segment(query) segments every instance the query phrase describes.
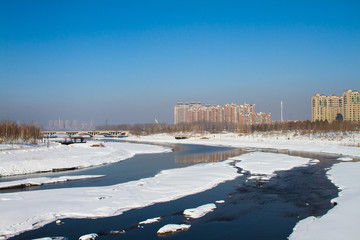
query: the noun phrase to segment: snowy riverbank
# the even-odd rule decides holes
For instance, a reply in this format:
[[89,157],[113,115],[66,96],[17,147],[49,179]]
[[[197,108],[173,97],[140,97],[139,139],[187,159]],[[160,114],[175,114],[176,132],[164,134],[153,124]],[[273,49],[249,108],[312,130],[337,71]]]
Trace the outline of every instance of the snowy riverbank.
[[332,133],[312,135],[298,135],[293,132],[288,133],[260,133],[248,135],[241,135],[233,133],[209,134],[186,134],[191,137],[187,139],[176,140],[173,134],[161,134],[137,137],[136,135],[128,138],[129,141],[133,141],[159,143],[175,143],[198,144],[214,146],[222,146],[248,148],[256,148],[273,149],[319,153],[335,154],[360,158],[360,133],[351,133],[347,134],[339,133]]
[[341,191],[338,197],[332,200],[332,202],[337,205],[334,208],[330,209],[328,213],[321,217],[309,217],[299,222],[295,227],[293,232],[289,238],[291,240],[325,239],[330,240],[344,239],[351,240],[358,239],[360,234],[359,222],[360,209],[358,205],[360,201],[360,184],[358,180],[358,176],[360,171],[360,162],[344,162],[346,163],[335,164],[328,173],[328,177],[333,183],[339,187]]
[[65,169],[82,168],[100,165],[120,161],[131,157],[136,154],[157,153],[171,151],[171,149],[166,147],[145,144],[117,143],[106,142],[103,147],[91,147],[101,142],[88,141],[90,142],[80,144],[64,145],[57,143],[51,143],[49,149],[46,145],[42,145],[34,147],[19,148],[12,150],[8,150],[0,151],[0,176],[5,176],[43,172]]

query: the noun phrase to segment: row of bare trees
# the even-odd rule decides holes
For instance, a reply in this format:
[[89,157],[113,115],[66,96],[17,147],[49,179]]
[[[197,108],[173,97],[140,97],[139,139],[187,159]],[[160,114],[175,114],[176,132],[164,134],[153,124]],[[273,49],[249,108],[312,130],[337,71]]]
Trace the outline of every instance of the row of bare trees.
[[360,131],[360,122],[342,121],[334,121],[330,123],[327,121],[290,121],[288,122],[276,122],[269,125],[255,125],[251,126],[251,132],[257,131],[261,132],[262,131],[298,131],[304,133],[316,133],[339,132],[343,132]]
[[163,124],[146,124],[126,125],[122,125],[100,126],[95,129],[100,130],[125,130],[130,132],[135,135],[145,135],[161,133],[197,132],[205,131],[214,133],[216,132],[227,131],[243,133],[261,132],[282,131],[298,131],[303,133],[334,132],[360,131],[360,122],[336,121],[330,123],[327,121],[317,121],[313,122],[309,121],[290,121],[288,122],[275,122],[271,124],[251,125],[245,125],[221,123],[201,122],[189,124],[179,124],[175,125]]
[[4,121],[0,122],[0,143],[13,143],[17,142],[32,143],[36,143],[36,140],[41,138],[42,134],[40,128],[37,127],[30,123],[30,124],[23,123],[19,124],[15,122],[9,121]]

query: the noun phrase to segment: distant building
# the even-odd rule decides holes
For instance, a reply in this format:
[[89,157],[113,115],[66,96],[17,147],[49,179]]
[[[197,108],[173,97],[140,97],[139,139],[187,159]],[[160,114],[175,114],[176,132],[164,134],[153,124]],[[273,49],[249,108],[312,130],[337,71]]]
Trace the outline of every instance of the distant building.
[[360,92],[351,90],[345,90],[342,96],[338,96],[332,95],[328,96],[324,95],[316,94],[312,96],[312,121],[318,121],[316,120],[324,121],[326,120],[330,122],[334,121],[337,119],[342,119],[345,121],[360,121]]
[[185,103],[179,102],[174,108],[174,123],[177,124],[184,123],[186,124],[198,122],[226,123],[228,124],[243,125],[266,124],[271,124],[271,113],[256,113],[255,109],[255,105],[245,104],[241,105],[233,104],[226,104],[225,107],[217,105],[203,105],[197,102],[190,103]]
[[94,120],[91,120],[89,125],[88,123],[83,121],[79,124],[77,120],[73,120],[72,123],[68,120],[63,121],[65,120],[57,119],[59,120],[49,120],[48,125],[43,129],[51,131],[64,130],[71,130],[75,131],[82,130],[94,130],[95,128],[95,124]]

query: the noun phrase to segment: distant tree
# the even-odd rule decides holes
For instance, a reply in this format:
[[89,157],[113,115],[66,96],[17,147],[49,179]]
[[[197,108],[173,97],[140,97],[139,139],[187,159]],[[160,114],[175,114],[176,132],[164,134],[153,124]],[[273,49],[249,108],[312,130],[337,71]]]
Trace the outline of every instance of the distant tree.
[[338,113],[336,117],[336,121],[343,121],[343,115],[339,113]]
[[42,134],[40,128],[36,127],[32,123],[28,124],[23,123],[17,124],[16,122],[6,121],[2,121],[4,122],[0,122],[0,142],[5,143],[23,142],[27,143],[31,142],[32,143],[36,143],[36,140],[41,138]]

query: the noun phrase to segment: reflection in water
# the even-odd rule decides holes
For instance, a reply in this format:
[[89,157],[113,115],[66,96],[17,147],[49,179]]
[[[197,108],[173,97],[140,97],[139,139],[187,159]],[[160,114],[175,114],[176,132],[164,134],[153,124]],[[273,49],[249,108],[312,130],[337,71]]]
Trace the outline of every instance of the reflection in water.
[[201,154],[181,155],[176,155],[175,158],[175,163],[179,165],[185,165],[192,164],[205,163],[222,161],[235,156],[239,156],[240,155],[249,152],[242,149],[235,149],[232,151],[223,151],[205,154]]

